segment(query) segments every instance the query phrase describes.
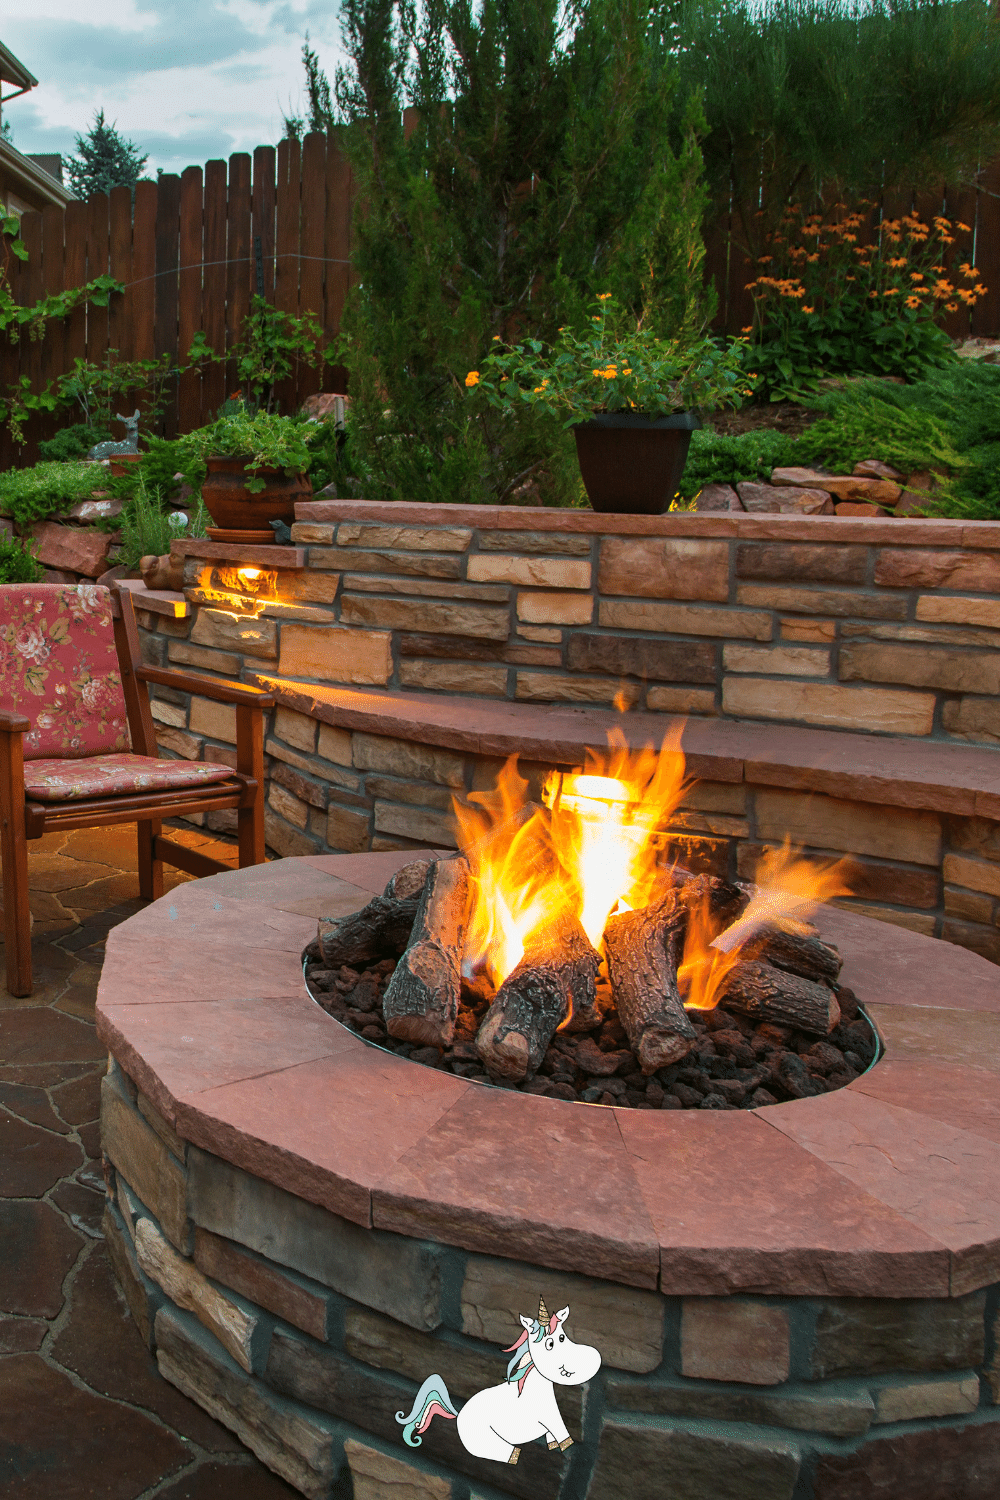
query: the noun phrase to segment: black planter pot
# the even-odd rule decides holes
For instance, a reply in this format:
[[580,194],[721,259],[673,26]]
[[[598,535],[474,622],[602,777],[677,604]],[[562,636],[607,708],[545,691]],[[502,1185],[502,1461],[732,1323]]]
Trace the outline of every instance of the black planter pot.
[[683,475],[692,432],[703,426],[698,416],[686,412],[653,419],[630,413],[602,414],[574,426],[580,472],[593,510],[633,514],[660,514],[668,510]]

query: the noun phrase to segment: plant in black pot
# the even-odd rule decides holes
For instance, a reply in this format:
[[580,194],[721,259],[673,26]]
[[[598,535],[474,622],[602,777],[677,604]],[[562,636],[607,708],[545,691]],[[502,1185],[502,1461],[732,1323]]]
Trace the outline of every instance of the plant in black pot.
[[746,371],[743,341],[666,340],[645,332],[609,292],[600,294],[584,331],[562,328],[551,347],[531,338],[513,347],[498,340],[479,370],[470,371],[464,383],[498,409],[514,409],[521,403],[539,403],[565,415],[565,425],[573,428],[582,480],[594,511],[657,514],[668,510],[681,481],[692,431],[702,426],[699,413],[725,406],[738,407],[754,386]]
[[293,524],[295,502],[308,499],[313,490],[306,474],[313,456],[306,442],[311,430],[304,421],[259,411],[252,413],[241,404],[237,409],[181,439],[187,451],[204,461],[208,473],[201,490],[204,503],[217,528],[230,532],[254,533],[272,540],[271,521]]

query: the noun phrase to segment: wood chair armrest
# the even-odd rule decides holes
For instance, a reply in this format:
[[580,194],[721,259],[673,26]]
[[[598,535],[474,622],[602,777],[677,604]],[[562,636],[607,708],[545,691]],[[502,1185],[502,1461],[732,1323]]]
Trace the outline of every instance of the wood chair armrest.
[[191,693],[224,702],[267,710],[274,705],[273,695],[259,688],[226,680],[221,680],[144,665],[136,668],[136,676],[140,681],[171,687],[179,691]]
[[28,717],[14,710],[0,709],[0,732],[9,733],[21,733],[30,729],[31,721]]

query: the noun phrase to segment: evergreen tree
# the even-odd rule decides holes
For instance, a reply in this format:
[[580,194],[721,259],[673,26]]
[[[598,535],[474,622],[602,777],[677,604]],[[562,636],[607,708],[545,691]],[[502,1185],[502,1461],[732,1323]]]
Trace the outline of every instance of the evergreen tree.
[[14,145],[12,130],[9,120],[3,120],[0,126],[0,139],[10,146]]
[[334,127],[334,118],[329,80],[319,61],[317,53],[311,47],[307,30],[302,51],[302,61],[305,72],[309,111],[308,118],[296,115],[283,117],[285,136],[301,140],[305,130],[326,132]]
[[140,155],[135,144],[122,138],[113,124],[106,124],[103,108],[95,116],[94,123],[85,136],[76,136],[77,157],[67,157],[65,164],[70,186],[78,197],[85,200],[97,192],[108,193],[115,186],[128,186],[134,195],[135,186],[148,159],[147,155]]
[[579,485],[571,438],[550,415],[528,406],[516,422],[468,397],[464,381],[496,337],[549,339],[560,325],[584,319],[589,298],[598,290],[612,290],[629,303],[645,328],[668,333],[700,333],[711,310],[701,294],[702,210],[698,102],[685,101],[673,144],[669,132],[675,73],[669,37],[650,0],[485,0],[474,11],[467,0],[344,0],[343,46],[351,62],[334,79],[337,112],[358,187],[351,253],[357,279],[345,319],[345,361],[350,369],[352,404],[350,443],[368,495],[495,503],[529,480],[544,501],[564,504]]
[[704,141],[706,169],[718,205],[733,206],[745,245],[757,254],[788,203],[822,193],[828,201],[972,180],[980,167],[1000,149],[1000,20],[988,0],[867,0],[862,8],[852,0],[778,0],[764,8],[754,0],[661,0],[676,27],[679,66],[685,85],[702,90],[709,129]]

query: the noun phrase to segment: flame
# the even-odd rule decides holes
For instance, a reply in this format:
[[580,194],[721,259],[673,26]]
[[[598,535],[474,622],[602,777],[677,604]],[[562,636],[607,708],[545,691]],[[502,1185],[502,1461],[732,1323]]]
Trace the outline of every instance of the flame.
[[218,563],[205,565],[201,570],[197,585],[186,591],[192,602],[209,605],[231,615],[233,619],[258,618],[269,604],[276,600],[277,572],[250,566],[228,566]]
[[[585,766],[579,771],[549,773],[538,804],[527,797],[529,783],[518,771],[516,754],[507,760],[492,791],[472,792],[464,802],[453,799],[460,846],[469,861],[474,891],[463,962],[463,975],[480,994],[496,990],[518,965],[529,943],[537,947],[546,931],[567,917],[578,920],[593,947],[599,950],[609,916],[651,904],[675,883],[660,854],[666,840],[659,835],[690,788],[680,741],[683,724],[677,724],[659,747],[632,751],[620,730],[611,731],[606,752],[588,751]],[[781,848],[765,850],[755,872],[756,889],[742,916],[725,929],[710,908],[708,893],[689,913],[678,981],[687,1008],[712,1009],[718,1002],[727,975],[740,960],[744,945],[767,925],[805,931],[804,919],[825,901],[850,891],[843,878],[847,861],[818,863],[806,859],[786,842]]]
[[518,964],[531,935],[568,914],[579,920],[592,946],[599,948],[608,917],[616,910],[645,906],[664,879],[655,832],[667,821],[688,788],[678,725],[656,752],[652,746],[632,752],[620,731],[611,732],[608,752],[589,751],[582,772],[550,774],[542,791],[543,807],[526,801],[527,781],[518,774],[516,755],[507,761],[492,792],[470,794],[467,804],[455,802],[460,846],[469,858],[475,892],[463,966],[468,977],[484,970],[495,989]]
[[722,931],[710,913],[707,897],[689,914],[682,962],[678,970],[678,984],[688,1009],[710,1010],[718,1004],[728,975],[741,959],[743,945],[767,926],[777,926],[789,931],[807,932],[806,920],[826,900],[850,893],[844,878],[847,860],[820,862],[804,859],[787,839],[780,848],[765,849],[757,864],[754,879],[756,889],[742,915]]

